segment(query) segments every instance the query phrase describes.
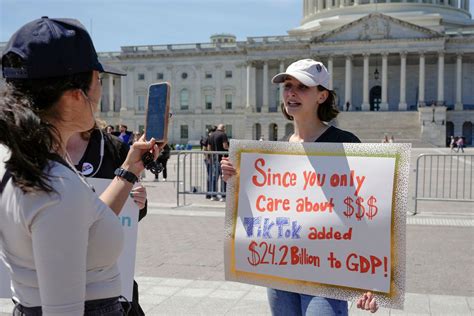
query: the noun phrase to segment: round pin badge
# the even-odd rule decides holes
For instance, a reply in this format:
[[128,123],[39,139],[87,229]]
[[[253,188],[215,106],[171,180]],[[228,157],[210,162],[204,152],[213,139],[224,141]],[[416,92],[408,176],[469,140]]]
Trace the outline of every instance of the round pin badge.
[[87,176],[93,173],[94,169],[93,165],[87,162],[84,162],[82,166],[82,170],[81,173],[85,176]]

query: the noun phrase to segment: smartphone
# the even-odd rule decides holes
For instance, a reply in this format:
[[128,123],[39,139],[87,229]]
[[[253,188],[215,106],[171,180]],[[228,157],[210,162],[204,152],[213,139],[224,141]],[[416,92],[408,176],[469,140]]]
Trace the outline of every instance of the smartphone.
[[147,141],[153,138],[159,143],[167,142],[168,125],[170,114],[170,84],[166,82],[162,82],[149,85],[146,114],[145,131],[145,137]]

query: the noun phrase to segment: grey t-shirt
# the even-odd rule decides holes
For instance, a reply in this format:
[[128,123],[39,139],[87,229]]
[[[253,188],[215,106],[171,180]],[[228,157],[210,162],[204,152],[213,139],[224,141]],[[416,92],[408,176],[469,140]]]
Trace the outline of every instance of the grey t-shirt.
[[116,216],[110,208],[101,201],[88,184],[73,171],[56,162],[51,162],[51,186],[58,192],[48,194],[44,192],[24,193],[9,180],[0,198],[0,255],[11,271],[13,299],[27,307],[42,306],[43,315],[84,315],[84,301],[119,296],[121,292],[120,274],[116,263],[123,246],[123,230]]

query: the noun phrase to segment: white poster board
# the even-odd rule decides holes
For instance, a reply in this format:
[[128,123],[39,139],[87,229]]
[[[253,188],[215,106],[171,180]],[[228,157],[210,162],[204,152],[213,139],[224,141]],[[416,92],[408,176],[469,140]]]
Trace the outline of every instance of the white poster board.
[[[10,298],[11,296],[10,283],[10,279],[7,268],[5,266],[2,260],[0,258],[0,298]],[[3,177],[5,172],[5,167],[4,163],[9,157],[9,152],[6,146],[0,145],[0,182]]]
[[[124,248],[118,262],[118,267],[121,274],[122,291],[122,295],[130,301],[132,300],[134,271],[135,267],[136,247],[137,237],[138,217],[139,211],[137,206],[129,196],[118,218],[122,225],[124,230]],[[0,259],[0,298],[11,298],[10,279],[8,271],[3,262]],[[98,179],[88,178],[87,180],[95,189],[97,194],[100,195],[112,180],[106,179]]]
[[352,300],[369,290],[381,296],[380,305],[400,308],[403,304],[405,265],[404,252],[405,219],[407,187],[408,180],[409,144],[303,144],[277,142],[231,141],[230,158],[236,167],[238,174],[229,184],[226,217],[226,279],[261,285],[296,292],[348,300]]

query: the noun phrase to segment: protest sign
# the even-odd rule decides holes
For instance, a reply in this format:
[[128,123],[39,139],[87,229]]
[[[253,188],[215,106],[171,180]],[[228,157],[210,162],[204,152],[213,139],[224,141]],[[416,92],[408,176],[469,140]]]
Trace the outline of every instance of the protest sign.
[[[124,247],[121,255],[118,261],[118,267],[121,274],[122,288],[121,294],[130,301],[132,301],[134,270],[135,264],[138,218],[138,208],[131,198],[128,198],[118,218],[124,229]],[[7,268],[4,264],[2,260],[0,260],[0,298],[11,298],[10,279]],[[99,195],[104,191],[111,181],[110,179],[102,179],[88,178],[87,182],[94,187],[95,191]]]
[[337,144],[242,141],[231,140],[230,158],[237,170],[237,176],[230,181],[227,190],[225,245],[226,279],[308,294],[347,300],[354,300],[367,291],[376,292],[380,306],[401,308],[403,304],[405,273],[405,226],[410,144]]

